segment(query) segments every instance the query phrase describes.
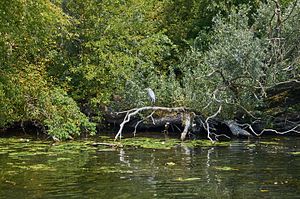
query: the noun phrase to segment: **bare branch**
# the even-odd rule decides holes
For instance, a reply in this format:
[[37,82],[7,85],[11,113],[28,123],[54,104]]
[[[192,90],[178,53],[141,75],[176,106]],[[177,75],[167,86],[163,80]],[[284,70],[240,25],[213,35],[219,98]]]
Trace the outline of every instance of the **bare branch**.
[[258,83],[262,92],[263,97],[267,97],[267,93],[266,93],[265,89],[260,81],[256,80]]
[[300,124],[299,124],[292,128],[286,131],[283,131],[281,132],[274,129],[263,129],[260,133],[256,133],[252,126],[249,124],[243,124],[243,125],[248,127],[251,131],[251,132],[257,136],[261,136],[264,132],[273,132],[277,134],[284,135],[282,134],[286,134],[291,132],[300,133],[300,130],[297,130],[298,127],[299,129],[300,125]]
[[154,125],[155,125],[155,121],[154,120],[153,115],[155,112],[154,110],[152,113],[145,118],[141,120],[136,123],[134,132],[133,133],[135,137],[138,125],[146,119],[148,119],[150,116]]
[[[122,131],[124,127],[124,125],[130,121],[131,117],[139,113],[140,112],[150,110],[154,111],[147,117],[151,117],[154,124],[154,120],[152,116],[155,111],[158,110],[170,112],[172,111],[179,112],[185,112],[187,108],[183,107],[170,108],[166,107],[154,107],[148,106],[146,107],[136,108],[126,111],[119,112],[116,114],[125,113],[126,113],[126,117],[125,115],[123,122],[120,124],[120,128],[118,132],[115,137],[115,142],[119,137],[121,140],[122,135]],[[139,123],[140,123],[139,121],[137,125],[136,123],[136,128]],[[136,130],[135,131],[136,133]]]
[[152,122],[155,126],[155,120],[154,122],[153,114],[155,113],[155,109],[150,115],[145,118],[149,118],[149,116],[152,120]]
[[133,133],[134,137],[135,137],[138,125],[142,122],[144,121],[142,120],[141,120],[137,122],[135,126],[134,132]]
[[182,141],[185,140],[186,136],[188,132],[188,130],[191,124],[191,115],[187,113],[184,118],[185,118],[185,126],[183,132],[181,134],[181,139]]
[[228,139],[232,139],[230,137],[225,134],[218,134],[220,135],[213,133],[210,134],[214,135],[216,140],[218,141],[218,137],[226,137]]
[[255,117],[254,115],[243,106],[239,103],[237,105],[241,108],[250,116],[255,119],[259,120],[260,118]]
[[207,137],[210,141],[214,143],[215,141],[210,137],[211,133],[210,130],[209,123],[208,121],[213,118],[217,116],[221,111],[222,109],[222,105],[220,105],[218,111],[214,114],[211,116],[207,117],[206,121],[205,119],[206,128],[205,126],[207,133]]

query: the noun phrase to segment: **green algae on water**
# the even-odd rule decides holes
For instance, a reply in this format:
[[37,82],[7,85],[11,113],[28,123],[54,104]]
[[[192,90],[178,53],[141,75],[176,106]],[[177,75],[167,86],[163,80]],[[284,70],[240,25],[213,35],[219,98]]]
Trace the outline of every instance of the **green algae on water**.
[[[231,142],[212,142],[209,140],[188,140],[183,142],[178,139],[169,139],[171,138],[165,139],[154,138],[144,137],[132,137],[134,138],[129,138],[123,139],[118,142],[114,142],[114,141],[110,139],[105,140],[107,139],[101,140],[106,144],[112,144],[114,148],[115,147],[119,148],[126,147],[132,147],[150,149],[166,149],[164,150],[171,149],[177,147],[183,146],[184,147],[204,147],[225,146],[229,146]],[[105,147],[109,147],[111,146],[107,146]]]
[[180,177],[175,180],[177,181],[183,182],[194,181],[201,180],[201,178],[196,177],[188,178],[184,178]]
[[222,146],[230,146],[230,142],[212,142],[209,140],[189,140],[185,142],[183,142],[183,146],[184,145],[188,147],[205,147]]
[[300,151],[296,151],[298,152],[291,152],[288,154],[295,155],[300,155]]
[[238,169],[227,166],[217,166],[213,168],[220,171],[237,171]]
[[279,143],[277,142],[271,142],[273,141],[268,142],[264,141],[260,141],[262,142],[258,142],[261,144],[266,145],[279,145]]
[[144,148],[153,149],[170,149],[180,144],[180,141],[177,139],[168,139],[164,140],[155,138],[129,138],[121,140],[122,145],[127,146]]

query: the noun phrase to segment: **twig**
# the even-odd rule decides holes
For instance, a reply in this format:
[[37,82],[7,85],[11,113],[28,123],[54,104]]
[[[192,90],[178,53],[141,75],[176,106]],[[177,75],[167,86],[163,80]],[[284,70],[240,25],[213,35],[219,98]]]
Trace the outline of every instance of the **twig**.
[[154,120],[153,115],[155,112],[154,110],[150,115],[145,118],[149,118],[149,116],[152,120],[154,126],[155,125],[155,121]]
[[254,115],[243,106],[239,103],[237,105],[245,111],[248,115],[257,120],[261,119],[254,116]]
[[142,122],[144,121],[142,120],[141,120],[137,122],[135,126],[134,132],[133,133],[134,137],[135,137],[138,125]]
[[230,139],[232,139],[230,137],[225,134],[223,134],[217,135],[216,133],[212,133],[210,134],[214,135],[216,140],[218,141],[218,137],[222,137],[222,136],[227,138]]
[[262,93],[263,97],[267,97],[267,93],[266,93],[265,89],[260,81],[256,80],[258,83],[262,91]]
[[212,101],[211,101],[202,109],[205,110],[206,109],[211,105]]

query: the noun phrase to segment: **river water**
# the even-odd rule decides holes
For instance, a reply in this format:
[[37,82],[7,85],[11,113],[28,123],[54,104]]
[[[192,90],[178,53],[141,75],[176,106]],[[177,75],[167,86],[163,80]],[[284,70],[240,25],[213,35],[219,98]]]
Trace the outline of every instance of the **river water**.
[[300,157],[299,153],[300,137],[282,137],[278,138],[268,138],[257,140],[234,140],[228,146],[190,147],[181,144],[171,149],[147,149],[131,147],[120,148],[102,147],[94,147],[89,145],[90,141],[77,141],[55,144],[43,141],[34,141],[30,139],[10,138],[0,138],[0,198],[106,198],[110,199],[117,198],[159,198],[242,198],[300,198]]

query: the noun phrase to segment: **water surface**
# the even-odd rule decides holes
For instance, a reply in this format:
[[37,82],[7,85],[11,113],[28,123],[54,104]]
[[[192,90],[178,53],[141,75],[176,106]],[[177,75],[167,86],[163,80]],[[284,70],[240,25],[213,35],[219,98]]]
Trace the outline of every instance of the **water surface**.
[[180,144],[170,150],[156,149],[145,149],[132,147],[118,148],[90,146],[91,141],[68,142],[53,145],[51,142],[35,141],[29,139],[9,138],[0,138],[0,198],[131,198],[254,198],[300,198],[300,159],[299,150],[300,138],[294,137],[287,138],[281,137],[258,140],[240,140],[232,141],[229,146],[217,146],[192,148]]

